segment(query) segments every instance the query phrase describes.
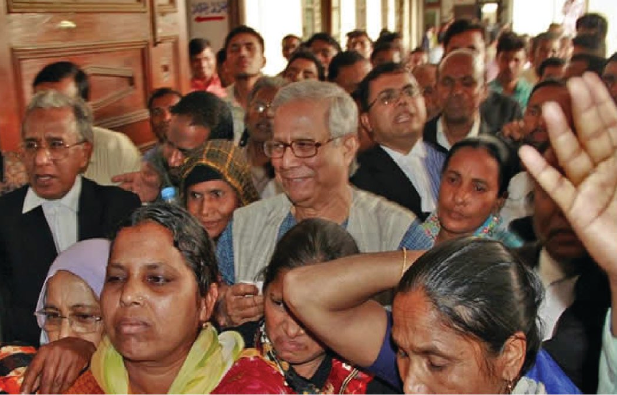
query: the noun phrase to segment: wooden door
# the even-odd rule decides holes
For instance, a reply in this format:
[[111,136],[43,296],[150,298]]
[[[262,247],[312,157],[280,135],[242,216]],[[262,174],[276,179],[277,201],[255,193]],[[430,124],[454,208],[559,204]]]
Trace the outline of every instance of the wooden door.
[[91,88],[90,101],[97,125],[126,133],[138,145],[144,148],[155,140],[148,123],[147,100],[151,92],[158,87],[168,86],[186,93],[189,88],[185,0],[3,0],[0,12],[0,77],[3,85],[0,91],[0,146],[4,150],[15,150],[19,142],[19,128],[24,109],[32,94],[32,82],[37,72],[46,64],[67,59],[81,66],[89,76]]

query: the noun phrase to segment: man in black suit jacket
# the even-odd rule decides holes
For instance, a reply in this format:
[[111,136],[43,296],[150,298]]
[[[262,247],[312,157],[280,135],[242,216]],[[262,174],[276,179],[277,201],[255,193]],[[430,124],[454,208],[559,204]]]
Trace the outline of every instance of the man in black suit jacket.
[[426,111],[419,87],[414,77],[399,64],[389,63],[375,67],[361,83],[359,89],[360,102],[362,109],[360,120],[365,128],[369,130],[377,144],[358,156],[359,168],[351,178],[351,183],[358,187],[384,197],[409,209],[423,220],[434,210],[439,188],[441,170],[446,155],[433,146],[422,141],[421,134],[426,118]]
[[22,147],[24,163],[28,174],[29,184],[0,198],[0,273],[3,298],[8,307],[4,311],[3,335],[5,341],[21,341],[38,346],[40,331],[35,320],[34,311],[38,296],[49,267],[59,252],[80,240],[98,237],[107,237],[119,222],[140,204],[138,196],[117,187],[102,186],[81,176],[89,161],[92,150],[92,115],[86,103],[78,98],[72,98],[52,90],[36,94],[27,109],[22,128]]
[[[534,191],[534,214],[532,220],[533,226],[539,241],[522,247],[518,252],[523,261],[538,274],[544,286],[546,294],[538,315],[543,322],[544,338],[543,346],[572,381],[585,393],[597,393],[599,363],[602,340],[602,332],[607,310],[610,306],[610,291],[607,276],[590,257],[583,245],[572,229],[565,216],[548,194],[536,184]],[[547,154],[547,159],[552,166],[557,167],[557,159]]]
[[436,96],[442,113],[428,122],[424,128],[423,139],[447,152],[453,144],[467,137],[490,133],[490,130],[483,120],[480,113],[480,106],[486,97],[488,90],[485,78],[485,72],[484,61],[477,52],[467,48],[463,48],[452,51],[444,57],[439,66],[437,74]]

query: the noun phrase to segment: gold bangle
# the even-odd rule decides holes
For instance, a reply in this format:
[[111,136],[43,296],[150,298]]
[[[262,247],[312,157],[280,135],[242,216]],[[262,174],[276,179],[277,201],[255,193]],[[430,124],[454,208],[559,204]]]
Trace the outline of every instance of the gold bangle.
[[407,250],[404,246],[403,249],[403,260],[401,269],[401,273],[400,277],[402,278],[407,268]]

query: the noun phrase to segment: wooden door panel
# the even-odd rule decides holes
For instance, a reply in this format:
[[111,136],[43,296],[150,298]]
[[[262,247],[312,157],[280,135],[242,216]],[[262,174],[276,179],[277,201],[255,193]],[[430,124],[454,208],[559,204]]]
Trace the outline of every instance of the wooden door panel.
[[154,89],[162,87],[174,87],[181,90],[181,78],[179,58],[180,56],[179,41],[178,37],[166,37],[155,47],[151,51],[151,64],[152,86]]
[[37,0],[33,1],[27,0],[7,0],[8,8],[9,12],[13,13],[20,12],[30,12],[45,13],[63,11],[91,12],[95,11],[102,12],[144,12],[147,8],[147,0],[74,0],[70,1],[64,0]]

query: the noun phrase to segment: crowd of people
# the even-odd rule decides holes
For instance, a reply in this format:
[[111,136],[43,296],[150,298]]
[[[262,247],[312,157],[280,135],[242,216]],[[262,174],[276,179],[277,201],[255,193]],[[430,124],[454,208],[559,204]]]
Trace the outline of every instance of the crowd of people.
[[244,24],[231,30],[217,53],[207,39],[195,38],[189,44],[192,92],[184,94],[165,86],[154,90],[147,103],[156,144],[143,155],[125,135],[93,126],[88,77],[78,65],[64,61],[45,66],[32,82],[33,96],[22,121],[20,153],[3,152],[0,206],[0,393],[617,393],[617,67],[617,53],[605,59],[607,21],[599,14],[585,14],[576,21],[577,36],[570,40],[559,34],[557,25],[530,40],[505,29],[489,42],[484,25],[469,19],[452,20],[436,33],[440,51],[429,51],[429,43],[407,52],[400,33],[384,31],[374,42],[362,29],[348,32],[345,48],[324,31],[305,40],[288,34],[280,45],[288,64],[277,76],[263,76],[265,41],[258,32]]

